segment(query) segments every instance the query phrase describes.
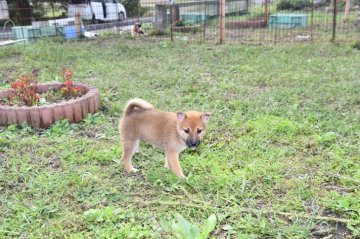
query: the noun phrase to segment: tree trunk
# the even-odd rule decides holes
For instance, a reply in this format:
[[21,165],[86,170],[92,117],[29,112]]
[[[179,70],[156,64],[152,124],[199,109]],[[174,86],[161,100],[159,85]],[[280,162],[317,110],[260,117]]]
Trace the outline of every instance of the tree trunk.
[[32,8],[29,3],[28,0],[16,0],[17,10],[19,21],[20,24],[23,25],[30,25],[32,21]]

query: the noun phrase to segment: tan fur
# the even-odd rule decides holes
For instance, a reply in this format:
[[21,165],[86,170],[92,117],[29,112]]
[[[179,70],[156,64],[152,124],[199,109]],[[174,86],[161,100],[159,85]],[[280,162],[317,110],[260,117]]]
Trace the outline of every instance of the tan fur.
[[143,140],[164,150],[166,154],[165,167],[171,169],[173,173],[180,177],[184,177],[179,161],[179,153],[189,146],[193,148],[196,147],[205,134],[206,127],[210,114],[193,111],[172,113],[173,112],[164,112],[156,110],[150,103],[140,99],[133,99],[128,101],[124,110],[124,114],[119,124],[120,135],[123,148],[122,159],[127,172],[138,171],[132,165],[131,160],[135,152],[139,150],[139,141]]
[[131,28],[130,32],[132,37],[138,37],[142,35],[148,36],[147,35],[144,31],[143,31],[141,27],[141,23],[135,23],[135,24],[131,26]]

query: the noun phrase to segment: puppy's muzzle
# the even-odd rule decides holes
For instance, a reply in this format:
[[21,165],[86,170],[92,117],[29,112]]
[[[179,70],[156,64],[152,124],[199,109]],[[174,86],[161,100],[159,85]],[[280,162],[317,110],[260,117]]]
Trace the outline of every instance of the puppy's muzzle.
[[186,140],[186,145],[190,148],[197,148],[195,147],[199,146],[200,142],[199,140]]

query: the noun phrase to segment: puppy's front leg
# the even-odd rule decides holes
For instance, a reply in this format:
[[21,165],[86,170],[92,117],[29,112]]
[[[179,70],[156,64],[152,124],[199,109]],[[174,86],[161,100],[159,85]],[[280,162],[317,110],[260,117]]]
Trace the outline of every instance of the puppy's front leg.
[[166,169],[170,169],[170,167],[167,157],[165,158],[165,162],[164,166]]
[[167,161],[169,165],[172,172],[177,176],[181,178],[185,178],[185,177],[182,171],[179,161],[179,154],[177,151],[169,150],[170,151],[166,151],[166,153]]

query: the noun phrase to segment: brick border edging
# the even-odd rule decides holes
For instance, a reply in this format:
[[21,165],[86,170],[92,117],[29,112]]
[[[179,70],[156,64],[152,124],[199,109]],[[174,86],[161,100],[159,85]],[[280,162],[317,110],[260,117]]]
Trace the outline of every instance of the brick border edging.
[[[20,125],[25,122],[34,128],[47,128],[55,122],[67,118],[72,123],[79,123],[89,113],[94,113],[100,108],[100,95],[98,90],[94,87],[78,83],[74,86],[78,86],[86,90],[86,94],[78,98],[56,103],[50,105],[27,107],[29,106],[6,106],[0,105],[0,126],[5,126],[13,124]],[[50,88],[58,88],[63,84],[57,83],[52,83],[48,84],[38,84],[38,92],[45,92]],[[12,89],[8,89],[0,91],[0,98],[8,97],[13,91]]]

